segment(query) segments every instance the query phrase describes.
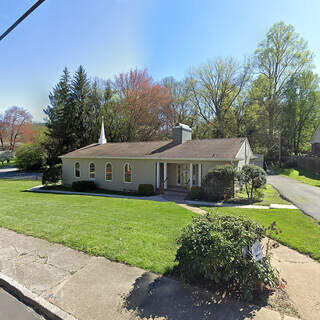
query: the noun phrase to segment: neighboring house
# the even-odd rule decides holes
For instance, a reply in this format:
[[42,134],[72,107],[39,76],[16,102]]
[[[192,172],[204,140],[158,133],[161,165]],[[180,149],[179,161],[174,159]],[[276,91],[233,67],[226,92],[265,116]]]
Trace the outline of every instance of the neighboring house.
[[312,149],[312,153],[320,156],[320,123],[318,127],[312,137],[310,143],[311,141]]
[[227,164],[232,164],[239,168],[249,163],[253,155],[247,138],[215,139],[191,140],[191,128],[183,124],[179,124],[173,128],[173,140],[167,141],[108,143],[105,138],[104,126],[102,121],[101,135],[98,143],[90,145],[61,156],[63,164],[63,185],[71,185],[74,181],[85,180],[94,180],[98,188],[123,191],[137,191],[139,184],[151,184],[158,190],[163,183],[164,189],[187,189],[193,186],[201,186],[203,178],[215,166]]

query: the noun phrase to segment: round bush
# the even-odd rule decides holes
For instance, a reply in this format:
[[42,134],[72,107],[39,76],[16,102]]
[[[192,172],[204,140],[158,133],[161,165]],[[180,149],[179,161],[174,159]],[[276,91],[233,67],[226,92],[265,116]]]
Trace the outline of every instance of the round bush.
[[[196,281],[200,279],[215,283],[224,288],[238,292],[245,300],[251,300],[258,285],[262,283],[274,287],[278,281],[278,276],[277,271],[270,265],[270,255],[264,257],[259,261],[255,261],[252,257],[250,249],[254,242],[261,241],[265,234],[265,229],[258,224],[247,218],[230,215],[210,214],[210,215],[194,218],[193,222],[184,229],[178,241],[179,249],[177,250],[176,259],[181,276],[192,281]],[[245,257],[243,253],[246,247],[249,249]]]
[[189,192],[188,197],[190,199],[202,199],[204,195],[204,191],[203,188],[202,188],[198,186],[193,186]]
[[241,171],[238,174],[238,179],[241,184],[244,185],[248,198],[252,200],[254,197],[256,193],[257,195],[258,190],[266,185],[266,173],[263,169],[258,166],[251,164],[250,165],[246,165],[242,167]]
[[141,195],[146,196],[150,196],[154,194],[154,188],[152,184],[139,184],[138,189],[138,194]]
[[18,168],[25,170],[38,170],[43,168],[45,162],[46,156],[45,158],[45,153],[42,146],[40,144],[34,143],[29,143],[31,144],[26,144],[19,147],[16,153],[16,164]]
[[76,191],[81,192],[92,191],[96,189],[96,186],[94,181],[88,181],[83,180],[79,181],[74,181],[72,184],[72,189],[74,189]]
[[205,195],[209,200],[218,201],[232,198],[234,195],[234,190],[235,168],[231,165],[226,165],[224,166],[218,166],[215,168],[205,176],[203,184]]
[[46,185],[49,184],[55,184],[59,182],[62,178],[62,168],[61,164],[57,164],[57,165],[45,169],[42,176],[42,184]]

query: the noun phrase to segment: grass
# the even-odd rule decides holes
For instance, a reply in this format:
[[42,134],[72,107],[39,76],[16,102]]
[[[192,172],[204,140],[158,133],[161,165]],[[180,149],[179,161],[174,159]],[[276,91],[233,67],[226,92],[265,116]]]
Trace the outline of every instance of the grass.
[[261,199],[254,199],[254,201],[253,202],[249,202],[247,198],[246,192],[244,190],[240,193],[237,194],[235,198],[228,201],[227,202],[231,203],[248,204],[252,204],[259,205],[268,206],[271,204],[284,204],[288,205],[291,204],[280,196],[279,194],[271,185],[267,184],[265,188],[264,190],[263,188],[263,198]]
[[[248,217],[266,227],[270,225],[274,220],[282,231],[279,235],[274,236],[273,238],[281,243],[309,256],[320,262],[320,227],[317,222],[317,221],[303,214],[298,210],[272,209],[254,209],[232,208],[219,208],[214,210],[220,213],[222,213],[237,215],[243,215]],[[203,209],[208,211],[210,208],[203,207]]]
[[311,172],[301,169],[285,168],[281,168],[277,167],[279,168],[275,168],[275,173],[284,176],[288,177],[306,184],[308,184],[316,187],[320,187],[320,175],[315,174]]
[[[173,268],[175,264],[174,260],[177,247],[176,240],[180,234],[182,228],[189,224],[196,214],[171,202],[158,202],[147,200],[118,199],[92,196],[48,194],[27,192],[24,191],[36,185],[38,181],[0,180],[0,226],[22,233],[65,245],[92,255],[103,256],[112,260],[122,262],[162,274]],[[218,212],[228,213],[238,215],[246,215],[266,227],[275,220],[283,232],[274,238],[282,243],[303,253],[308,254],[320,262],[320,228],[316,221],[304,215],[299,210],[270,209],[266,210],[260,209],[218,208]]]
[[117,199],[101,197],[77,195],[66,195],[23,192],[27,189],[39,184],[35,181],[22,181],[0,180],[0,226],[22,233],[65,245],[92,255],[103,256],[115,261],[119,261],[158,273],[164,273],[175,265],[176,239],[179,235],[182,228],[188,224],[196,214],[171,202],[159,202],[144,200]]

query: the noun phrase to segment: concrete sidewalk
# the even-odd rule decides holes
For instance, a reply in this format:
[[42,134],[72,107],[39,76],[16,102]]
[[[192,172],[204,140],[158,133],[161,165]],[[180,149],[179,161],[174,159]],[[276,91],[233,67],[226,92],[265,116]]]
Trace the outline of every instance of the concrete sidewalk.
[[[284,320],[294,319],[287,316],[281,316],[279,312],[239,302],[195,288],[186,286],[172,279],[154,274],[141,269],[110,261],[101,257],[93,257],[63,246],[13,232],[6,229],[0,228],[0,271],[40,296],[81,320],[120,319],[127,320],[142,319],[169,319],[174,320],[201,319],[229,320],[233,319]],[[320,319],[320,264],[281,245],[275,252],[274,262],[281,271],[282,277],[288,280],[288,290],[292,300],[304,320]]]

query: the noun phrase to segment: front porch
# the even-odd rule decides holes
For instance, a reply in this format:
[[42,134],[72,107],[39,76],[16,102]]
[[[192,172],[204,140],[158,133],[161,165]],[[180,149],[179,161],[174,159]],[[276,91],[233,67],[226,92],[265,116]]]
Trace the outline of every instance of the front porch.
[[202,167],[201,163],[191,163],[181,162],[177,163],[163,162],[157,162],[156,167],[156,187],[159,191],[163,187],[164,190],[170,190],[180,192],[187,192],[194,186],[201,186],[202,182]]

